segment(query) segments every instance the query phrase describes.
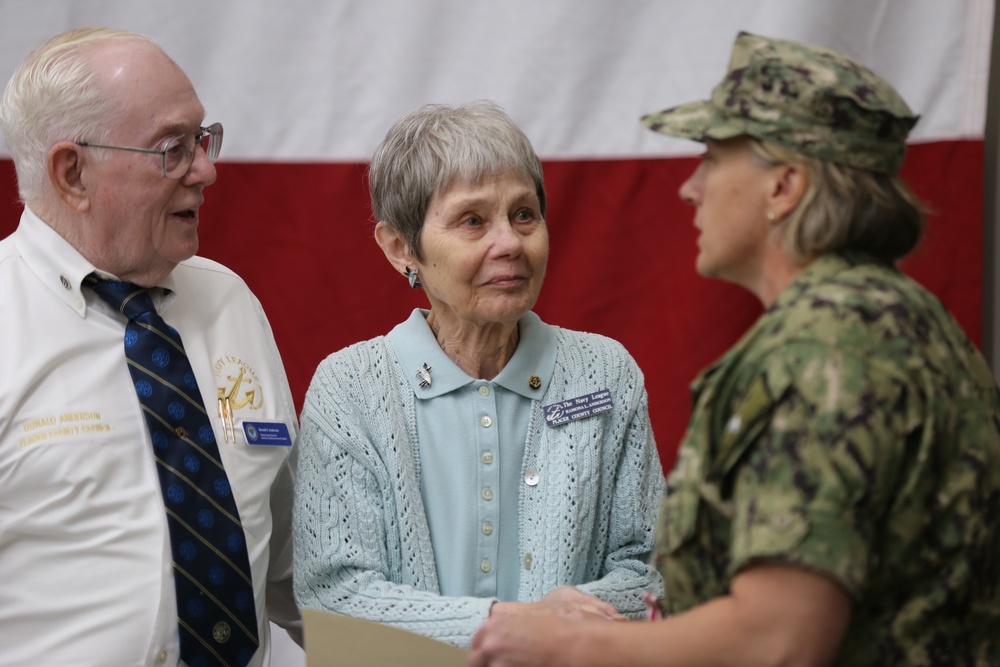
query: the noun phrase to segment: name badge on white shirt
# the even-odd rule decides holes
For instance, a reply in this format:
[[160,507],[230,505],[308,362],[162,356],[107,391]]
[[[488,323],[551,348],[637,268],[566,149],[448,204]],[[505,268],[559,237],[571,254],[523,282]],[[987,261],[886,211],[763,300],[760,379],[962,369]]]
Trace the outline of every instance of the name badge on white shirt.
[[248,445],[269,446],[292,446],[292,440],[287,425],[282,422],[243,421],[242,425]]

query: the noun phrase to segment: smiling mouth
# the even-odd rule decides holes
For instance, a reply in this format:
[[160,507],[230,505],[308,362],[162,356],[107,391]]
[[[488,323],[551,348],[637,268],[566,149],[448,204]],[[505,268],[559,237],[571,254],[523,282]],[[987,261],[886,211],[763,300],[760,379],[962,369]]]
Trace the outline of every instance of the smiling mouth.
[[494,278],[487,283],[492,286],[504,288],[517,286],[527,282],[527,278],[520,276],[506,276],[502,277]]
[[175,212],[174,216],[191,220],[197,220],[197,215],[196,211],[192,209],[187,210]]

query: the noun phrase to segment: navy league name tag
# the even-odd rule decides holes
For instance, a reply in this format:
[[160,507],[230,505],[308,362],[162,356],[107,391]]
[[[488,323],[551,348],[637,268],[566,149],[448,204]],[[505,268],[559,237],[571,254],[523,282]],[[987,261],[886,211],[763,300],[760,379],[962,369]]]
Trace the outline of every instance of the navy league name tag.
[[287,424],[280,422],[255,422],[243,421],[242,424],[248,444],[253,445],[276,446],[292,446],[292,441]]
[[613,408],[613,402],[609,390],[605,389],[594,393],[554,403],[543,407],[546,424],[550,426],[556,426],[567,422],[590,417]]

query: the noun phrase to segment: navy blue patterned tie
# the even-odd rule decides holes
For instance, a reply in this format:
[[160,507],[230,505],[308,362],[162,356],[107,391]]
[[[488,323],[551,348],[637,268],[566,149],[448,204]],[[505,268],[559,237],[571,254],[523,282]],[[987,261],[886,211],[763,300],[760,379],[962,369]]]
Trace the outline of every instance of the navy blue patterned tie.
[[191,667],[246,666],[258,647],[257,619],[244,532],[206,410],[179,335],[157,313],[148,290],[129,283],[100,280],[91,275],[86,281],[103,300],[128,317],[124,340],[126,360],[153,443],[154,455],[165,506],[171,544],[177,601],[181,659]]

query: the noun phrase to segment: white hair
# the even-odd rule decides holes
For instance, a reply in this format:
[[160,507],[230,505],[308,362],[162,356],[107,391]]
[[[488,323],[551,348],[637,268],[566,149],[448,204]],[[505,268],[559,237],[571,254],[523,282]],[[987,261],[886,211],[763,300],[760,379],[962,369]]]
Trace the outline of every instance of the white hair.
[[19,67],[12,76],[0,101],[0,126],[15,165],[20,197],[26,204],[46,197],[48,151],[56,142],[86,140],[103,144],[123,111],[117,101],[101,89],[89,58],[97,47],[111,43],[133,41],[158,45],[152,38],[138,33],[102,28],[80,28],[57,35],[35,50]]

